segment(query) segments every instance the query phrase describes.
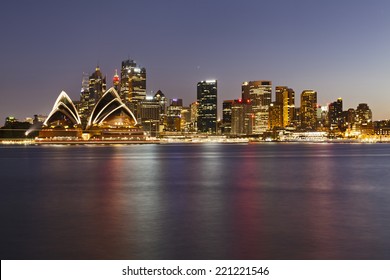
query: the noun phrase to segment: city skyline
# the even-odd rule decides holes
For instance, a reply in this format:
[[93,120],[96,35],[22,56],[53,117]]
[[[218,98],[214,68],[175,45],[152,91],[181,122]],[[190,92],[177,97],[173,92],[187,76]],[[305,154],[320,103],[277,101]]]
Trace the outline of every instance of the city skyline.
[[222,114],[221,106],[223,100],[236,99],[240,96],[242,82],[253,80],[270,80],[274,86],[288,86],[298,94],[307,89],[318,91],[318,103],[324,106],[342,96],[345,108],[355,108],[360,103],[367,103],[372,108],[374,120],[390,119],[390,96],[386,94],[390,48],[390,41],[385,35],[389,20],[390,3],[383,1],[328,1],[324,3],[317,1],[274,1],[270,4],[257,1],[246,1],[238,3],[222,3],[218,1],[169,1],[164,4],[153,0],[142,3],[115,1],[107,3],[97,1],[82,3],[55,3],[55,1],[40,5],[21,2],[24,8],[20,9],[16,3],[6,3],[4,10],[8,12],[1,20],[3,28],[0,35],[3,39],[1,55],[0,78],[2,102],[0,108],[1,120],[10,115],[21,119],[37,114],[46,114],[50,111],[51,101],[64,89],[74,101],[79,99],[83,71],[91,74],[97,64],[107,77],[109,86],[116,69],[120,69],[120,62],[127,58],[133,59],[148,71],[147,93],[161,91],[169,98],[183,98],[185,105],[196,101],[196,82],[207,79],[218,79],[218,116]]

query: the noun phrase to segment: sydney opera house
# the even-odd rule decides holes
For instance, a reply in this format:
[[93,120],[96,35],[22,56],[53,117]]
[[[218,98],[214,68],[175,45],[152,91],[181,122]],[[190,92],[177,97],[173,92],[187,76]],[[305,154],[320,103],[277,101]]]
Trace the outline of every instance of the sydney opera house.
[[116,90],[112,87],[103,94],[94,107],[90,114],[86,127],[83,129],[80,117],[75,105],[67,94],[63,90],[59,95],[39,134],[39,139],[44,139],[82,140],[145,140],[144,131],[139,126],[133,113],[121,100]]

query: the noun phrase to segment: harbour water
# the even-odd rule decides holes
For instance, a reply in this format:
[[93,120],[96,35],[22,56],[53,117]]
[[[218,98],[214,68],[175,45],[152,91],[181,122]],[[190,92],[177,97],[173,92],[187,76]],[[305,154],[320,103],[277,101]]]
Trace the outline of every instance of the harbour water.
[[1,259],[390,259],[390,144],[309,144],[265,143],[259,144],[199,144],[91,146],[84,145],[0,146],[0,175]]

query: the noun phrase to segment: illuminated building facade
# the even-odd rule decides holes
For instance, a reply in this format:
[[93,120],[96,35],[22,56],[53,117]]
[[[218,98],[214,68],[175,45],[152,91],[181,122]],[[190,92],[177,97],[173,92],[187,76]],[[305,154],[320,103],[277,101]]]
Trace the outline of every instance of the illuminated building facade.
[[221,130],[222,134],[230,134],[231,132],[232,113],[232,108],[234,101],[235,100],[224,100],[222,106],[222,121]]
[[136,118],[132,112],[122,101],[119,95],[113,87],[104,93],[93,109],[88,122],[87,131],[92,138],[111,139],[135,139],[141,140],[144,136],[143,131],[139,129]]
[[144,133],[139,127],[135,118],[131,111],[121,100],[114,87],[104,92],[91,111],[84,132],[82,126],[82,122],[75,105],[65,92],[61,92],[56,101],[50,113],[43,124],[42,129],[39,134],[39,138],[43,139],[60,140],[87,140],[91,138],[105,140],[117,139],[126,140],[144,140]]
[[120,93],[120,78],[118,74],[117,70],[116,68],[115,73],[113,77],[113,86],[117,93]]
[[185,107],[183,106],[181,110],[181,131],[185,132],[189,132],[193,131],[193,125],[191,121],[191,112],[190,107]]
[[114,88],[110,88],[110,89],[106,91],[102,97],[98,102],[94,108],[89,119],[88,128],[99,127],[107,127],[111,128],[120,127],[129,127],[136,126],[137,122],[133,114],[121,100],[118,94]]
[[317,124],[317,92],[313,90],[304,90],[301,95],[301,105],[300,109],[301,123],[301,127],[306,130],[316,130]]
[[80,97],[80,101],[78,105],[78,110],[79,114],[82,124],[83,128],[85,128],[87,123],[88,117],[90,113],[90,112],[93,107],[90,108],[90,104],[89,99],[90,99],[89,88],[89,76],[87,73],[83,73],[82,78],[82,83]]
[[374,130],[372,119],[372,112],[368,105],[365,103],[360,103],[355,111],[355,122],[353,126],[353,130],[362,134],[373,134]]
[[329,116],[328,118],[329,112],[329,107],[328,105],[322,106],[321,107],[318,103],[316,112],[317,116],[317,131],[329,131],[330,126],[329,125]]
[[385,136],[390,137],[390,120],[383,120],[379,121],[374,121],[374,133],[377,135],[381,136]]
[[158,133],[160,129],[161,107],[161,105],[159,101],[154,98],[148,98],[147,96],[147,98],[139,103],[140,111],[140,117],[143,128],[146,133],[149,133],[150,136],[157,136]]
[[44,122],[42,129],[39,134],[40,138],[67,137],[68,138],[77,138],[81,137],[82,131],[81,124],[81,120],[79,116],[78,112],[74,104],[68,95],[63,91],[62,91],[55,102],[53,108]]
[[352,129],[353,124],[354,125],[356,117],[355,110],[356,109],[350,108],[349,108],[346,113],[346,126],[350,129]]
[[146,98],[146,69],[138,66],[134,60],[128,60],[122,61],[121,68],[120,94],[122,100],[134,113],[137,118],[139,114],[138,107],[138,103]]
[[252,134],[254,122],[254,116],[252,112],[252,107],[250,99],[239,99],[233,101],[231,109],[231,135],[239,136],[250,135]]
[[206,81],[202,81],[197,84],[197,97],[198,107],[197,128],[198,132],[205,133],[216,133],[217,127],[217,80],[208,80]]
[[283,126],[283,105],[277,102],[274,102],[270,104],[269,111],[269,129],[280,128],[284,127]]
[[328,124],[331,129],[338,128],[338,129],[342,129],[344,125],[345,121],[344,120],[343,107],[343,103],[341,98],[338,98],[337,101],[330,103],[328,107],[329,107],[328,114]]
[[198,103],[196,102],[194,102],[190,104],[190,115],[192,126],[193,131],[197,131],[197,126],[198,110]]
[[253,134],[261,135],[266,132],[269,127],[269,107],[271,103],[272,91],[272,81],[251,81],[249,82],[243,82],[242,88],[243,96],[246,96],[249,89],[249,98],[251,102],[252,106],[252,110],[254,117]]
[[103,77],[103,75],[101,71],[99,66],[97,66],[95,70],[91,76],[89,78],[89,100],[88,105],[89,109],[93,108],[106,90],[106,77]]
[[183,104],[182,99],[170,99],[170,104],[167,109],[167,120],[166,131],[176,132],[181,131],[181,113],[183,106]]
[[282,127],[286,127],[293,126],[294,122],[295,104],[295,94],[294,90],[285,86],[277,86],[275,89],[276,98],[276,102],[274,103],[281,104],[282,106],[282,117],[283,123]]
[[359,123],[360,124],[371,122],[372,122],[372,112],[368,105],[365,103],[360,103],[355,111],[355,122]]
[[161,90],[158,90],[154,96],[154,100],[158,102],[160,105],[160,124],[164,124],[163,123],[166,118],[167,108],[167,99]]

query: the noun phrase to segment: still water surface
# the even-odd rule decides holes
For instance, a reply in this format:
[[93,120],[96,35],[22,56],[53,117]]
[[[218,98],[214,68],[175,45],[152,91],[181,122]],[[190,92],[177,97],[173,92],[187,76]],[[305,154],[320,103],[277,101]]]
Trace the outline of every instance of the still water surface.
[[1,259],[390,259],[390,145],[330,144],[187,145],[80,146],[50,146],[0,147],[0,175]]

